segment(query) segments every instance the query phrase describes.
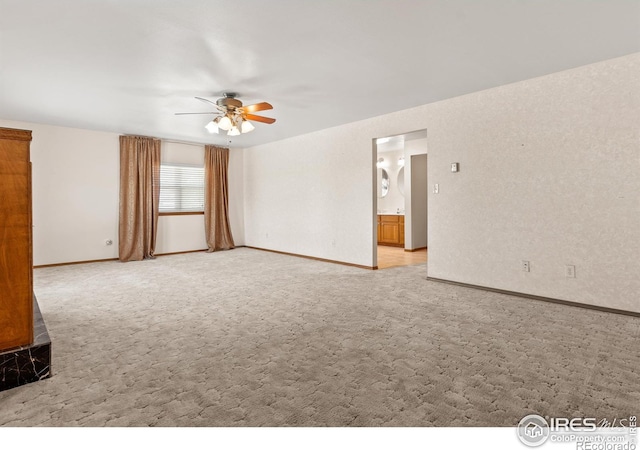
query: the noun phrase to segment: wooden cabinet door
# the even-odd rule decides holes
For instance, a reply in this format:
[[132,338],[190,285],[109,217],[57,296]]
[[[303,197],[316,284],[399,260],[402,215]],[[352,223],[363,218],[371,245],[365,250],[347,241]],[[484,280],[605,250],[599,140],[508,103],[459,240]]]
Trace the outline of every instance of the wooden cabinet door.
[[381,225],[381,242],[384,243],[397,244],[399,240],[399,232],[397,223],[387,223],[383,222]]
[[379,243],[386,245],[398,245],[399,239],[398,216],[383,215],[380,216],[379,237]]
[[[33,340],[33,311],[31,233],[31,169],[28,156],[29,140],[14,139],[16,130],[12,130],[11,139],[2,140],[2,129],[0,129],[0,336],[0,351],[6,349],[30,344]],[[27,136],[30,141],[30,131]]]
[[404,216],[394,215],[380,215],[378,218],[378,244],[400,247],[404,246]]

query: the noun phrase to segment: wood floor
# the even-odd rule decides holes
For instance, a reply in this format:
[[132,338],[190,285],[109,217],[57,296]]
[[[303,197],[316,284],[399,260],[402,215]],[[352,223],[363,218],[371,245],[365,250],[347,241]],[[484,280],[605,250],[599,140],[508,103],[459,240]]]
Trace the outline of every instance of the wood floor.
[[377,245],[378,257],[377,265],[379,269],[383,269],[393,267],[411,265],[423,263],[427,261],[427,249],[423,249],[415,252],[405,252],[403,248]]

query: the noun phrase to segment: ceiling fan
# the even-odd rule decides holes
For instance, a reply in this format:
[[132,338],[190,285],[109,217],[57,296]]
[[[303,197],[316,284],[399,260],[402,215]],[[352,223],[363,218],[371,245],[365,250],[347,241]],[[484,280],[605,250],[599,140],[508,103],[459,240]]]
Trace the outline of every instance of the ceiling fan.
[[218,99],[214,102],[204,98],[198,97],[194,97],[197,99],[208,104],[216,107],[216,111],[187,113],[176,113],[176,115],[209,114],[217,115],[204,127],[211,133],[219,133],[219,130],[227,131],[227,136],[235,136],[252,131],[256,127],[249,121],[254,121],[269,124],[275,123],[275,119],[253,114],[255,112],[273,109],[272,105],[266,102],[243,106],[242,102],[236,98],[238,94],[231,92],[223,93],[223,97]]

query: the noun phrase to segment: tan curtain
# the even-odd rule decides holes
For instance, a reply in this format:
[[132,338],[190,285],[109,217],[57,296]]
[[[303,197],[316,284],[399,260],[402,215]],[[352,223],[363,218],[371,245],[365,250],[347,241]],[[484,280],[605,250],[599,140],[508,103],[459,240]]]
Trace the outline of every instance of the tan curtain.
[[205,200],[204,204],[205,226],[205,234],[209,252],[231,249],[235,247],[228,219],[228,171],[229,149],[206,144],[205,149]]
[[157,231],[160,185],[160,140],[146,137],[130,136],[120,136],[120,186],[119,227],[119,261],[133,261],[154,258]]

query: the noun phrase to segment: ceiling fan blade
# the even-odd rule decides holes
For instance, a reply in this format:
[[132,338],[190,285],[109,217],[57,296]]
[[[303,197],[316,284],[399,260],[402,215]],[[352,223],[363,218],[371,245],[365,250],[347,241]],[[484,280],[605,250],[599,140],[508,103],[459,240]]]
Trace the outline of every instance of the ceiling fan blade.
[[204,98],[198,97],[194,97],[197,99],[203,102],[214,105],[214,106],[218,107],[218,105],[214,102]]
[[245,113],[250,113],[260,111],[273,109],[273,106],[267,102],[260,102],[262,103],[252,104],[254,105],[243,106],[242,109]]
[[243,118],[247,120],[249,120],[259,122],[270,124],[275,123],[276,119],[260,116],[251,114],[243,114]]
[[212,114],[219,114],[219,112],[217,111],[215,112],[187,112],[175,113],[175,115],[191,115]]

